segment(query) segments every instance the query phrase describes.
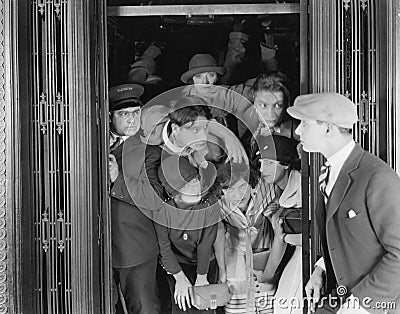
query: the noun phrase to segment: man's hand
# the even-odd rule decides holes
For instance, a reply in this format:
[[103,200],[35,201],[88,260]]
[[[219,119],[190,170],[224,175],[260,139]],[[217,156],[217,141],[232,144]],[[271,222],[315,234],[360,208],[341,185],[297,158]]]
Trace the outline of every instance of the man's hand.
[[195,281],[195,286],[201,286],[208,285],[209,283],[207,279],[207,274],[201,275],[197,274],[196,283]]
[[248,158],[245,150],[243,146],[239,140],[236,136],[232,135],[232,136],[228,138],[224,138],[224,142],[227,155],[228,155],[227,159],[227,163],[230,160],[236,163],[243,163],[248,164]]
[[311,311],[311,313],[315,312],[315,308],[318,303],[320,299],[323,287],[324,281],[324,271],[321,267],[317,266],[316,267],[305,287],[306,294],[309,305],[309,314]]
[[191,151],[188,155],[189,162],[194,166],[198,168],[207,168],[208,164],[207,160],[205,158],[208,152],[208,146],[206,146],[203,150],[199,151]]
[[111,182],[114,182],[117,178],[119,174],[118,164],[117,163],[116,158],[113,154],[109,154],[109,174]]
[[208,125],[209,132],[214,135],[221,139],[224,144],[226,150],[227,156],[228,154],[227,162],[230,160],[236,163],[244,163],[248,164],[248,158],[245,150],[243,146],[239,140],[234,133],[224,126],[212,119]]
[[191,303],[190,294],[189,290],[192,285],[183,272],[184,271],[180,271],[180,272],[174,275],[176,281],[175,285],[174,298],[176,304],[178,304],[179,308],[183,310],[184,311],[186,311],[186,308],[191,308]]
[[265,283],[266,281],[263,271],[255,270],[253,268],[253,271],[254,279],[260,283]]
[[275,287],[276,288],[274,284],[270,282],[266,276],[265,276],[263,271],[253,270],[253,272],[254,280],[259,283],[263,283],[268,290],[273,291]]
[[264,213],[264,214],[267,218],[271,220],[272,217],[280,208],[279,204],[275,202],[270,202],[272,203],[268,204],[266,209]]
[[283,241],[283,238],[285,234],[283,230],[283,219],[279,217],[281,212],[283,211],[283,208],[281,206],[279,209],[275,211],[272,215],[266,217],[268,217],[269,218],[275,234],[279,239]]

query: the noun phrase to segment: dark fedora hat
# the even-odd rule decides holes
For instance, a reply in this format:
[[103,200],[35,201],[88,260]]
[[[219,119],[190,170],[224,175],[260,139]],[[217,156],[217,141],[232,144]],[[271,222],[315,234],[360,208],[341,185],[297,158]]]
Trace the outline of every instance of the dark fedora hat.
[[227,70],[223,67],[218,67],[215,59],[209,54],[195,54],[191,59],[189,63],[189,70],[182,74],[181,79],[182,82],[187,83],[191,78],[197,74],[207,72],[215,72],[220,75],[224,75]]

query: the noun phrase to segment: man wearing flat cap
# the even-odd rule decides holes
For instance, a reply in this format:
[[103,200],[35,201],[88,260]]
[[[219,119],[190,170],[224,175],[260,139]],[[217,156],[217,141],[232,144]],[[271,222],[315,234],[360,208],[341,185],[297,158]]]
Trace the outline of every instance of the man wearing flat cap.
[[160,129],[156,126],[158,121],[162,119],[162,115],[158,115],[159,107],[153,108],[151,120],[145,110],[143,117],[147,127],[140,131],[141,121],[141,110],[142,104],[139,97],[143,94],[143,87],[136,84],[125,84],[111,88],[109,92],[110,108],[110,153],[109,169],[111,182],[111,204],[112,260],[114,283],[114,304],[116,313],[124,313],[121,304],[118,300],[118,288],[122,295],[128,313],[155,313],[155,288],[158,248],[154,225],[147,210],[157,210],[159,200],[155,196],[155,190],[162,191],[161,183],[157,187],[158,177],[156,170],[152,171],[147,169],[158,169],[160,163],[161,149],[157,140],[158,136],[153,137],[153,131]]
[[[298,96],[293,106],[287,110],[290,115],[302,121],[295,131],[300,137],[304,150],[308,152],[319,152],[327,159],[327,163],[322,167],[319,180],[320,193],[316,208],[315,216],[322,243],[322,257],[317,263],[314,271],[306,287],[307,297],[314,298],[310,305],[311,312],[320,313],[386,313],[399,313],[400,305],[400,219],[400,179],[396,173],[380,159],[365,151],[352,140],[352,128],[357,119],[357,106],[346,97],[336,93],[320,93]],[[327,298],[321,298],[324,292]]]

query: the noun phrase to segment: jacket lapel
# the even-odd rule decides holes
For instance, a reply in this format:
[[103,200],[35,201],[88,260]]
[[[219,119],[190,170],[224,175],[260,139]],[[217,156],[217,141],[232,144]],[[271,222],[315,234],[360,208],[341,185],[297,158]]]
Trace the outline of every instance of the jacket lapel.
[[334,185],[326,207],[327,211],[326,221],[329,221],[338,209],[343,200],[346,195],[349,188],[352,182],[351,173],[358,168],[360,161],[364,151],[358,143],[356,145],[347,159],[344,164]]

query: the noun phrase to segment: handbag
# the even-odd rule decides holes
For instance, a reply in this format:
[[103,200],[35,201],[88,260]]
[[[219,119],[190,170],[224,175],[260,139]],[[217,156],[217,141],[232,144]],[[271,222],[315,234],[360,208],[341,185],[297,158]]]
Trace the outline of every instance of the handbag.
[[253,269],[259,271],[264,271],[269,257],[270,253],[269,249],[265,248],[254,248],[253,251]]
[[196,308],[200,310],[211,309],[215,309],[220,306],[223,306],[230,300],[231,296],[227,283],[222,284],[212,284],[201,286],[192,286],[191,289],[192,305],[196,307]]
[[283,229],[284,233],[289,234],[298,234],[302,232],[302,213],[301,208],[283,208],[283,209],[278,217],[283,219]]

